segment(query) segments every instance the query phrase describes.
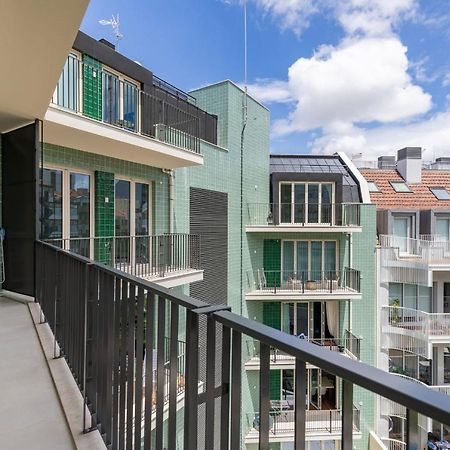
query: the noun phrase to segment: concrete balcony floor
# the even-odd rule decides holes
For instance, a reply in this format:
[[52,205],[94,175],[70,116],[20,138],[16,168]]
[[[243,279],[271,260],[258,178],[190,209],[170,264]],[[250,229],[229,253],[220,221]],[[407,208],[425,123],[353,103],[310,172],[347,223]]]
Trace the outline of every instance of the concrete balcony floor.
[[[41,323],[39,305],[33,301],[23,302],[13,300],[5,296],[0,295],[0,449],[15,450],[31,449],[42,450],[102,450],[106,448],[98,430],[83,434],[83,398],[64,358],[54,359],[54,342],[53,335],[47,323]],[[90,426],[90,415],[87,414],[86,427]]]
[[45,449],[49,450],[74,449],[75,445],[45,358],[29,309],[26,304],[14,301],[4,297],[0,297],[0,384],[1,388],[0,415],[0,448],[9,449]]

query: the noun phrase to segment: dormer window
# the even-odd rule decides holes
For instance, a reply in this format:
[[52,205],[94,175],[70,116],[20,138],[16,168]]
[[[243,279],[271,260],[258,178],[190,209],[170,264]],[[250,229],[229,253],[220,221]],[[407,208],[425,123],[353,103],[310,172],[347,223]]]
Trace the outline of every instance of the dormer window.
[[282,182],[280,185],[279,204],[280,202],[279,213],[279,223],[284,224],[332,224],[334,216],[333,206],[334,200],[334,183],[290,183]]
[[412,192],[408,185],[404,182],[394,181],[390,181],[390,183],[395,192],[400,193],[410,193]]

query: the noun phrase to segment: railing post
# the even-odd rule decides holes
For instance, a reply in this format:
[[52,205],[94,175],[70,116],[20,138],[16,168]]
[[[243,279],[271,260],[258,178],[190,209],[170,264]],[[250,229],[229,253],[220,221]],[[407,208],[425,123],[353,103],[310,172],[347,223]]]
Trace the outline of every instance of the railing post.
[[223,325],[222,342],[222,375],[221,379],[222,385],[221,412],[221,419],[220,436],[221,450],[227,450],[229,447],[229,441],[230,419],[229,415],[230,407],[230,347],[231,335],[230,328]]
[[341,436],[342,444],[342,450],[353,450],[353,384],[346,380],[342,380],[342,438]]
[[207,352],[206,356],[207,360],[206,383],[206,416],[205,439],[205,450],[214,450],[214,418],[215,414],[214,409],[214,395],[216,368],[216,323],[214,318],[212,315],[208,315],[207,322]]
[[[242,336],[240,332],[233,330],[232,333],[232,366],[231,371],[232,375],[231,384],[232,389],[231,392],[231,430],[230,449],[237,449],[241,448],[241,441],[240,437],[241,433],[241,377],[242,379],[241,364],[242,360],[241,349]],[[187,447],[191,449],[196,447]]]
[[260,342],[260,394],[259,398],[260,404],[259,450],[269,450],[269,424],[270,402],[269,382],[270,378],[270,345]]
[[305,449],[306,424],[306,407],[305,405],[307,392],[306,390],[307,378],[306,363],[296,358],[295,375],[295,428],[294,445],[295,449]]
[[197,449],[198,417],[198,359],[199,361],[198,348],[199,333],[198,322],[198,315],[190,310],[186,311],[186,359],[185,402],[184,433],[184,449]]
[[421,443],[419,430],[418,417],[418,413],[410,409],[406,409],[406,424],[407,428],[406,433],[406,448],[409,450],[419,450],[421,447]]

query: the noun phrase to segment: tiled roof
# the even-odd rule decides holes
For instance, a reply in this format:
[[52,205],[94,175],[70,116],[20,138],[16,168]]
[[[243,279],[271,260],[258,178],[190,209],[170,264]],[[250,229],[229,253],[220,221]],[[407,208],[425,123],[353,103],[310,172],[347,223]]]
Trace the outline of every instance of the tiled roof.
[[429,187],[445,187],[450,193],[450,171],[438,170],[422,170],[422,179],[421,183],[408,185],[412,193],[396,193],[389,182],[396,181],[404,182],[404,180],[396,170],[360,169],[361,173],[367,181],[375,181],[380,191],[379,193],[370,192],[371,201],[376,204],[378,209],[439,209],[443,208],[450,209],[450,200],[438,200],[430,190]]

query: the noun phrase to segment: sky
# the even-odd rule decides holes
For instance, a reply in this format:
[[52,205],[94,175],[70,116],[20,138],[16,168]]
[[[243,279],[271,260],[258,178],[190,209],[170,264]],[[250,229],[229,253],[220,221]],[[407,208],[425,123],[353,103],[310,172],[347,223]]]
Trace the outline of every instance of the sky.
[[[406,146],[418,146],[424,149],[423,159],[430,160],[440,156],[450,156],[450,0],[247,0],[248,58],[249,93],[271,110],[271,152],[326,154],[344,150],[349,156],[362,153],[364,158],[373,159],[382,154],[392,154]],[[147,67],[157,75],[185,91],[226,79],[244,85],[244,38],[243,0],[91,0],[81,27],[83,31],[96,38],[113,39],[110,27],[100,25],[98,21],[119,14],[122,37],[117,50]]]

